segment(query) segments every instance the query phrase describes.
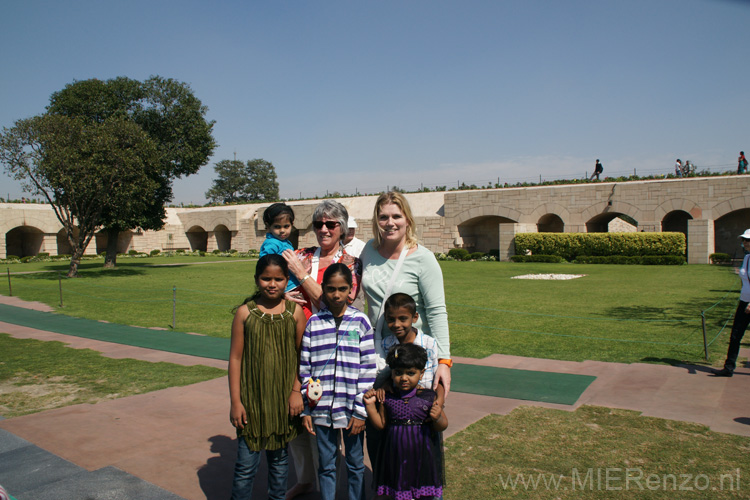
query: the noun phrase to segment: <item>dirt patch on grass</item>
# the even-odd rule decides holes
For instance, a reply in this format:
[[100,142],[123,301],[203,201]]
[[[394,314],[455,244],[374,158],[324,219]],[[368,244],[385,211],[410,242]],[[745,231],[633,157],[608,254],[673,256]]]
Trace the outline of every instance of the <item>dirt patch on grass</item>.
[[64,377],[56,377],[45,379],[34,377],[16,377],[0,382],[0,415],[10,417],[28,414],[61,407],[85,401],[91,403],[104,398],[97,398],[92,395],[84,388],[72,383],[65,382]]

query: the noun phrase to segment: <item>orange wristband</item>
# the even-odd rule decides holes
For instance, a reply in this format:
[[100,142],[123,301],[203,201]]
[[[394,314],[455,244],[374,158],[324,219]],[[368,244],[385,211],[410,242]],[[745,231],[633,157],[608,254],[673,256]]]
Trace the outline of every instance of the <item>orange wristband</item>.
[[453,363],[453,360],[448,358],[438,359],[438,363],[441,364],[447,365],[449,368],[452,367]]

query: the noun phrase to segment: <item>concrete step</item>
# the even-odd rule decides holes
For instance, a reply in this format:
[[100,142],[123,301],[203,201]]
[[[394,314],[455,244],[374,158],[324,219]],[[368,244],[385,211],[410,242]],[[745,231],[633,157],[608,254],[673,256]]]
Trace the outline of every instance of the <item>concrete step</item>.
[[140,500],[183,500],[179,496],[111,466],[91,472],[6,431],[0,428],[0,484],[18,500],[128,500],[136,498]]

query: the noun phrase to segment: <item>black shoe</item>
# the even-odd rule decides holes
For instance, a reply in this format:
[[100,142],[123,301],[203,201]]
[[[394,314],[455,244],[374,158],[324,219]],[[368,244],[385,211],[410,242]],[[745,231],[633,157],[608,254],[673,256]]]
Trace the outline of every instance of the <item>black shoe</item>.
[[720,370],[713,370],[713,373],[715,377],[732,377],[733,375],[733,371],[726,368],[724,368]]

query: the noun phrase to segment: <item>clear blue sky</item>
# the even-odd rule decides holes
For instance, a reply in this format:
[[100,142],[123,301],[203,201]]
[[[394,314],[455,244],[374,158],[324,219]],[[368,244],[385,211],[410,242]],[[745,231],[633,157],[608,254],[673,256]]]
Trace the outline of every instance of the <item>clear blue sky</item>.
[[[125,76],[141,80],[157,74],[187,82],[209,110],[219,148],[199,174],[175,182],[175,202],[202,203],[214,177],[213,164],[222,159],[266,159],[276,166],[282,197],[312,196],[326,192],[377,192],[396,185],[403,188],[495,182],[583,177],[600,157],[606,174],[669,173],[678,157],[715,170],[735,168],[739,150],[750,150],[750,2],[723,0],[533,0],[443,1],[439,0],[281,1],[70,1],[0,0],[0,47],[0,127],[44,111],[51,93],[76,80]],[[0,174],[1,196],[22,197],[17,183]]]

